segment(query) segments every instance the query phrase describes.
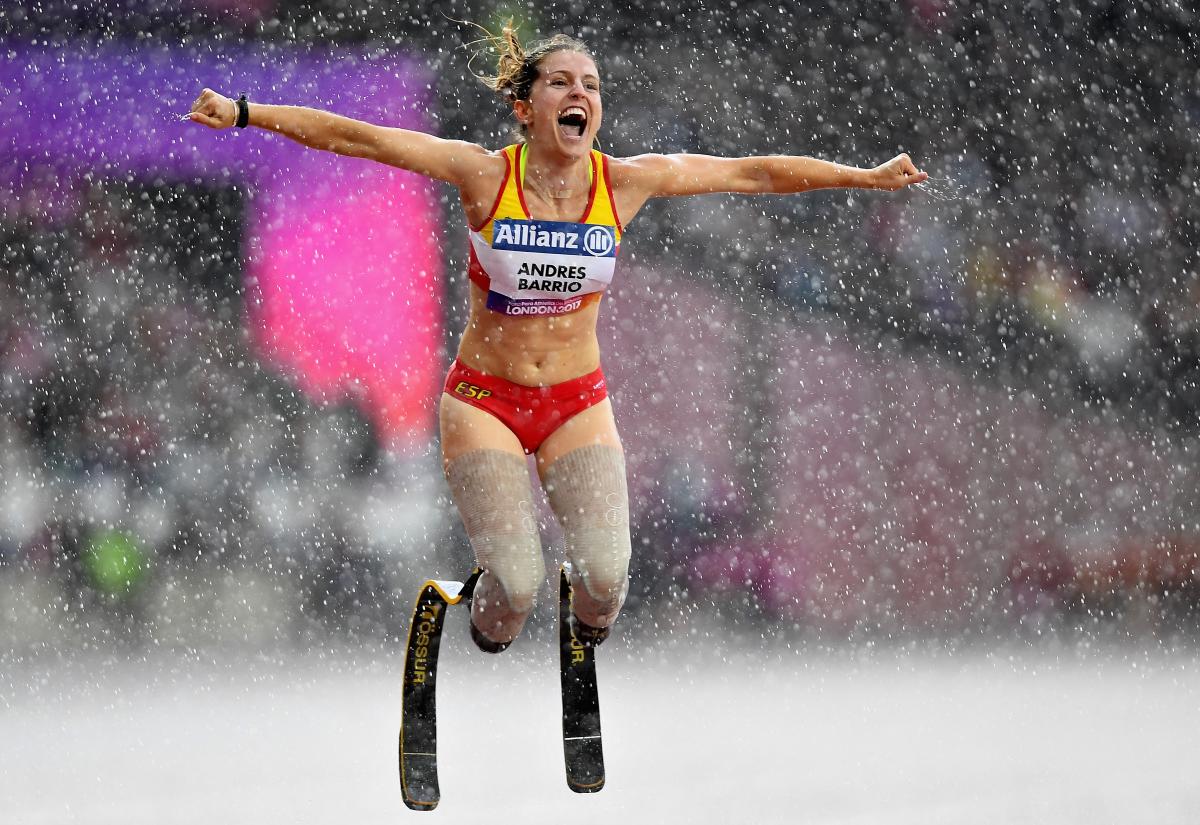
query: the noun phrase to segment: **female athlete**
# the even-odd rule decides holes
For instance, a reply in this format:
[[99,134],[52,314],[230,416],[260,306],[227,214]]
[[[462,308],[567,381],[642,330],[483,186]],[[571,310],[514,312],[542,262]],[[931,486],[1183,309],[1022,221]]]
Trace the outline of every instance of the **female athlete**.
[[523,628],[545,574],[525,455],[531,454],[554,513],[563,527],[573,586],[573,630],[579,640],[595,645],[606,637],[624,602],[631,549],[624,456],[600,364],[596,326],[603,292],[611,282],[623,229],[650,198],[715,193],[796,193],[835,186],[895,190],[927,179],[904,154],[872,169],[855,168],[801,156],[721,157],[684,154],[612,158],[592,149],[603,115],[600,76],[585,45],[561,34],[524,49],[510,26],[492,40],[499,54],[497,75],[484,80],[510,104],[520,133],[516,143],[499,150],[402,129],[382,127],[309,108],[235,101],[206,88],[190,110],[191,121],[216,129],[249,125],[273,131],[313,148],[374,160],[446,182],[458,188],[469,230],[470,316],[439,403],[444,472],[482,572],[471,603],[471,635],[489,653],[504,650]]

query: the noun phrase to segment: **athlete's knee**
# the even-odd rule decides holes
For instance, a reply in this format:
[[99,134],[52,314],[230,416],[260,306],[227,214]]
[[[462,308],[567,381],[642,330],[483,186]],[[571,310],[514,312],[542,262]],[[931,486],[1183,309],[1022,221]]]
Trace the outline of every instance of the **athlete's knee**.
[[584,568],[579,571],[573,586],[577,595],[577,611],[582,619],[595,626],[608,626],[615,620],[624,604],[628,591],[628,577],[625,570],[617,571],[603,568],[598,571]]
[[618,606],[623,603],[628,589],[628,564],[617,566],[603,565],[599,566],[591,565],[586,566],[581,569],[581,579],[590,596],[598,602]]
[[517,578],[511,576],[502,577],[489,570],[485,569],[475,590],[472,600],[473,610],[477,613],[485,613],[506,619],[520,617],[521,621],[530,614],[535,606],[542,577],[540,571],[537,576],[527,575]]
[[481,648],[489,652],[500,652],[520,634],[532,610],[536,589],[522,594],[509,595],[497,576],[485,571],[478,582],[472,598],[471,611],[472,637]]
[[525,565],[518,568],[514,566],[500,566],[490,571],[494,577],[498,593],[502,595],[503,601],[502,606],[514,614],[529,614],[534,608],[546,572],[540,562],[537,566]]

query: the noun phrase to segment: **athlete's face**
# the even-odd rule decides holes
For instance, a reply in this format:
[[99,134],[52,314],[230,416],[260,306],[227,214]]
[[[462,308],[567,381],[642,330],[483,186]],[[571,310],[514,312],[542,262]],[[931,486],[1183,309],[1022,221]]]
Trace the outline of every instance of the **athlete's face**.
[[528,127],[530,140],[553,147],[570,156],[581,157],[586,155],[601,124],[602,108],[598,73],[593,59],[576,51],[562,50],[550,53],[539,65],[539,77],[533,84],[528,101],[516,101],[515,110],[518,119]]

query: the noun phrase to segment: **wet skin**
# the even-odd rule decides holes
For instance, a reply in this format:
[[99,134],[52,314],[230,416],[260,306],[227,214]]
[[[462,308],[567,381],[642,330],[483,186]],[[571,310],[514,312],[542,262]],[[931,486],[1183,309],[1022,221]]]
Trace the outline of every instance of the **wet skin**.
[[[575,222],[584,215],[591,187],[590,149],[603,117],[598,76],[594,62],[583,53],[564,51],[550,54],[542,63],[528,101],[516,101],[513,114],[527,127],[525,197],[531,218]],[[515,383],[530,386],[549,386],[593,372],[601,364],[596,328],[601,300],[592,300],[576,312],[556,317],[510,317],[486,309],[486,292],[472,283],[470,287],[470,315],[457,355],[468,366]],[[523,454],[518,441],[497,418],[443,393],[440,414],[444,462],[475,449],[498,449]],[[538,470],[543,470],[561,455],[581,446],[600,443],[620,447],[610,402],[606,400],[569,420],[546,440],[538,452]],[[488,216],[504,178],[506,163],[498,152],[485,173],[460,188],[466,215],[472,226],[482,225]],[[581,135],[559,125],[560,114],[576,107],[583,108],[587,119]]]

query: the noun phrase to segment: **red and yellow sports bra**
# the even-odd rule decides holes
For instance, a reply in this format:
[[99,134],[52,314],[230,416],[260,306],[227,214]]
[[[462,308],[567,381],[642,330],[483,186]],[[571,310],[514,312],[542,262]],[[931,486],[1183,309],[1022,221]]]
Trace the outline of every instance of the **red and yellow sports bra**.
[[591,150],[591,187],[587,205],[578,222],[567,222],[531,219],[523,192],[524,164],[524,144],[505,147],[506,173],[490,215],[479,228],[470,228],[470,280],[487,292],[487,309],[511,316],[556,316],[573,312],[596,300],[612,281],[622,230],[613,202],[607,157],[598,151]]

